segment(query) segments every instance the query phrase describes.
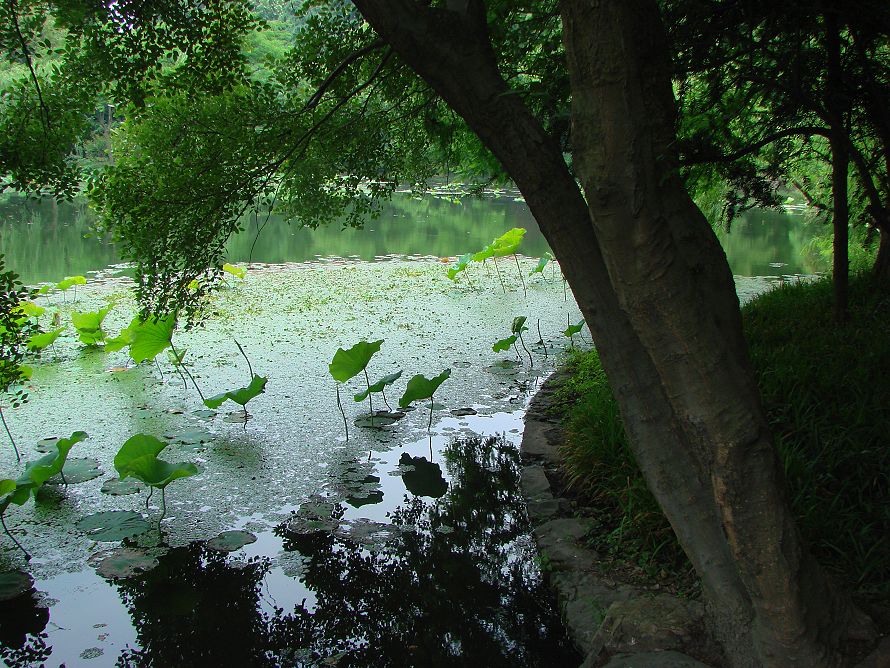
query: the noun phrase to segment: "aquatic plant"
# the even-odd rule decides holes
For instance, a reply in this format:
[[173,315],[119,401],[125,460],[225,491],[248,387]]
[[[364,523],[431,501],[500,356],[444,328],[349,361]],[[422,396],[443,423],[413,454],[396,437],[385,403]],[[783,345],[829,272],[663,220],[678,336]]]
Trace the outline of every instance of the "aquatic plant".
[[430,410],[428,426],[428,432],[431,428],[432,415],[434,407],[433,396],[435,392],[444,381],[450,377],[451,373],[451,369],[447,368],[440,374],[432,378],[427,378],[421,374],[415,375],[409,380],[404,393],[399,401],[399,406],[403,408],[407,407],[414,401],[426,399],[430,399]]
[[522,335],[522,331],[528,331],[528,327],[524,325],[528,317],[524,316],[516,316],[513,321],[511,327],[512,334],[510,336],[500,340],[493,344],[492,349],[495,353],[509,350],[511,346],[516,350],[517,354],[521,359],[521,356],[516,348],[516,341],[519,340],[530,361],[530,366],[533,366],[533,359],[531,354],[524,342]]
[[5,523],[4,515],[11,504],[23,506],[31,496],[36,497],[37,491],[47,480],[58,474],[65,481],[63,470],[69,452],[74,445],[88,437],[84,431],[76,431],[68,438],[58,439],[55,444],[57,452],[48,454],[37,460],[28,463],[22,476],[16,480],[8,479],[0,480],[0,524],[6,534],[30,560],[30,555],[12,534]]
[[158,530],[160,531],[161,522],[166,513],[165,488],[175,480],[199,474],[197,466],[190,462],[172,463],[159,459],[158,455],[168,444],[151,435],[139,433],[129,438],[122,446],[114,458],[114,466],[123,481],[126,477],[134,477],[153,489],[160,489],[162,510],[158,522]]
[[92,347],[104,342],[106,335],[102,327],[102,323],[112,306],[108,306],[95,312],[82,312],[72,311],[71,314],[72,323],[77,331],[80,341],[86,345]]
[[371,385],[367,373],[366,368],[371,359],[380,349],[385,340],[381,339],[373,342],[360,341],[348,349],[338,348],[329,366],[329,372],[336,382],[335,386],[338,406],[342,414],[346,433],[346,437],[348,441],[348,428],[347,421],[340,397],[339,388],[340,383],[344,383],[364,371],[368,390],[367,396],[371,410],[371,422],[373,426],[373,408],[371,402]]
[[562,332],[563,335],[569,338],[571,347],[574,348],[573,336],[580,333],[586,323],[583,317],[579,322],[574,325],[569,324],[567,328]]
[[[227,400],[231,400],[245,408],[247,403],[263,392],[269,378],[260,376],[254,373],[250,361],[243,348],[236,339],[235,343],[247,363],[251,380],[247,386],[224,392],[202,400],[209,409],[216,409]],[[183,365],[183,369],[188,374],[187,370]]]
[[457,263],[451,266],[447,271],[447,275],[450,280],[455,281],[458,275],[466,270],[468,266],[473,260],[473,253],[468,253],[459,257]]
[[548,263],[554,259],[552,254],[548,251],[545,255],[539,258],[538,262],[534,268],[529,272],[529,276],[533,276],[534,274],[539,273],[543,276],[543,272]]
[[225,263],[222,267],[222,271],[227,273],[239,279],[243,280],[246,276],[247,271],[244,267],[239,267],[230,263]]
[[63,300],[67,290],[74,286],[73,301],[76,301],[76,285],[83,285],[87,283],[87,280],[84,276],[78,275],[76,276],[69,276],[58,282],[55,287],[61,291],[63,295]]
[[29,350],[36,351],[40,351],[52,345],[59,336],[64,332],[64,328],[59,328],[45,332],[41,332],[33,335],[28,339],[27,346]]

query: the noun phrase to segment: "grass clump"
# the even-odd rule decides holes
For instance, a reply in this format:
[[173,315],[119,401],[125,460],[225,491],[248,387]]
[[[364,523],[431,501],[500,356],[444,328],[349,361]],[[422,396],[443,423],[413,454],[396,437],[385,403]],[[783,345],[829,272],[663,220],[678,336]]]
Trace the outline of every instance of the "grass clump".
[[[792,506],[802,533],[821,563],[839,579],[860,595],[890,596],[890,401],[890,292],[866,275],[850,281],[850,322],[839,327],[832,319],[832,287],[830,281],[787,284],[757,298],[743,308],[744,330],[771,428],[785,470]],[[573,355],[566,364],[569,374],[560,391],[567,435],[562,454],[567,484],[597,509],[600,525],[595,544],[643,566],[686,570],[678,544],[645,485],[626,442],[618,411],[595,351]]]

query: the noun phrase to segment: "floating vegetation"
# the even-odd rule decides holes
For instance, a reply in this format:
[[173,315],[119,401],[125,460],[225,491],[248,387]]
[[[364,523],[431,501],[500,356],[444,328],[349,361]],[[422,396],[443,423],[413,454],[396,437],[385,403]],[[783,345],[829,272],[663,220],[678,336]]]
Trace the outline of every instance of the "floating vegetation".
[[142,514],[132,511],[113,510],[100,512],[86,516],[76,523],[76,527],[92,540],[99,542],[107,542],[118,541],[137,536],[149,530],[151,526]]

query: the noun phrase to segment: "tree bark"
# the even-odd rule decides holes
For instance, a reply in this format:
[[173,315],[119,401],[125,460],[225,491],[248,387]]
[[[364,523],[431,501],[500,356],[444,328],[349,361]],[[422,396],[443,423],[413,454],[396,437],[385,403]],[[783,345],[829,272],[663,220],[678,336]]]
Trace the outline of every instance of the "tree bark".
[[462,116],[504,166],[522,192],[561,265],[591,330],[617,399],[637,461],[701,579],[715,629],[732,666],[833,666],[831,627],[837,607],[829,583],[801,547],[783,491],[781,471],[768,431],[748,362],[731,273],[715,236],[682,187],[673,162],[673,110],[667,57],[654,1],[563,2],[563,17],[572,74],[575,158],[587,198],[586,203],[556,144],[500,75],[488,36],[484,2],[469,0],[453,11],[406,0],[352,0],[380,36]]

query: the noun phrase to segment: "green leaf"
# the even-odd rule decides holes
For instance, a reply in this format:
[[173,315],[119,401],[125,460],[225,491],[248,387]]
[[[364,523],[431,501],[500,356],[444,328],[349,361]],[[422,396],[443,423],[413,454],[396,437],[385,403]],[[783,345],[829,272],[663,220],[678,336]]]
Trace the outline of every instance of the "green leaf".
[[565,337],[570,337],[581,332],[582,329],[585,324],[585,320],[583,319],[574,325],[571,325],[566,329],[562,332]]
[[117,511],[105,511],[86,516],[76,523],[76,527],[83,532],[91,539],[95,541],[116,541],[134,537],[150,529],[150,525],[141,514],[133,511]]
[[542,273],[547,264],[551,261],[552,257],[549,253],[540,258],[537,264],[533,270],[529,273],[529,277],[530,276],[536,273]]
[[493,245],[489,244],[480,251],[472,255],[471,260],[474,262],[481,262],[494,256],[494,250]]
[[399,406],[403,408],[411,404],[413,401],[431,398],[440,385],[451,376],[451,370],[449,367],[436,377],[429,379],[420,374],[416,375],[409,380],[405,392],[399,401]]
[[56,285],[57,288],[64,291],[70,288],[75,285],[82,285],[87,283],[87,279],[83,276],[77,275],[79,276],[73,276],[67,277],[61,281],[59,281]]
[[37,305],[33,302],[28,301],[24,301],[19,303],[19,308],[27,317],[38,317],[44,313],[46,309]]
[[517,252],[526,232],[526,228],[512,228],[507,232],[494,240],[491,245],[492,253],[494,257],[502,257],[507,255],[511,255]]
[[130,356],[137,363],[154,359],[158,354],[171,345],[172,341],[172,334],[176,326],[176,317],[173,313],[162,318],[153,319],[143,322],[139,321],[129,326],[131,340],[130,347]]
[[456,279],[457,274],[465,270],[466,268],[473,259],[473,254],[467,253],[459,258],[457,263],[448,269],[447,275],[449,279],[454,280]]
[[229,263],[225,263],[222,268],[223,271],[233,275],[238,278],[243,280],[245,278],[247,271],[245,268],[239,267]]
[[516,341],[518,336],[514,334],[509,337],[500,340],[493,344],[492,349],[495,352],[501,352],[509,350]]
[[263,392],[268,379],[255,374],[247,387],[240,388],[210,397],[204,400],[204,404],[209,408],[214,409],[218,408],[224,402],[229,399],[242,406],[244,406],[251,400],[258,395]]
[[19,374],[26,380],[31,378],[33,374],[33,368],[27,365],[19,365]]
[[0,496],[5,496],[10,493],[15,491],[17,485],[15,480],[9,479],[0,480]]
[[53,330],[37,334],[31,336],[27,344],[29,349],[34,350],[43,350],[52,344],[61,334],[65,330],[63,328]]
[[150,486],[164,489],[168,484],[177,479],[193,476],[199,473],[197,466],[190,462],[171,463],[150,455],[147,455],[133,459],[128,463],[124,477],[133,476]]
[[354,395],[354,401],[360,402],[367,398],[370,393],[378,393],[383,391],[386,386],[390,385],[400,378],[402,374],[401,370],[396,373],[390,374],[377,381],[367,389],[360,393]]
[[168,359],[172,365],[176,366],[180,366],[182,363],[188,349],[181,349],[175,353],[172,349],[167,351],[167,355]]
[[529,327],[525,327],[525,323],[528,317],[525,316],[519,316],[514,318],[511,328],[512,333],[517,334],[517,335],[523,331],[527,331]]
[[72,311],[71,316],[73,324],[78,332],[81,342],[87,345],[95,345],[104,341],[105,334],[102,328],[102,322],[111,308],[110,306],[95,312],[80,312]]
[[114,458],[113,464],[122,479],[126,477],[125,473],[128,469],[130,462],[141,457],[148,456],[156,457],[168,444],[153,436],[146,434],[139,433],[129,438],[122,446]]
[[347,350],[338,348],[329,367],[330,374],[337,382],[345,382],[364,370],[375,353],[379,351],[384,340],[379,340],[372,342],[361,341]]
[[60,438],[56,442],[57,453],[51,453],[33,462],[29,462],[26,467],[23,478],[29,478],[34,484],[32,492],[36,494],[37,489],[53,476],[61,472],[71,448],[77,443],[82,441],[89,436],[83,431],[76,431],[68,438]]

